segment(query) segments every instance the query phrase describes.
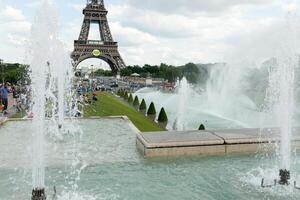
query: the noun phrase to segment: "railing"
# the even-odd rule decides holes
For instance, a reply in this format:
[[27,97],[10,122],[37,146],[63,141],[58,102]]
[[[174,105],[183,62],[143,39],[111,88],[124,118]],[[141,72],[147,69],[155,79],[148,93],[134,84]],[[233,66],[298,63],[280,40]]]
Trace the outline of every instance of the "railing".
[[88,41],[82,40],[75,40],[75,44],[82,45],[117,45],[117,42],[106,42],[98,40],[86,40]]
[[87,44],[98,45],[102,45],[105,43],[103,41],[93,40],[89,40],[88,39]]

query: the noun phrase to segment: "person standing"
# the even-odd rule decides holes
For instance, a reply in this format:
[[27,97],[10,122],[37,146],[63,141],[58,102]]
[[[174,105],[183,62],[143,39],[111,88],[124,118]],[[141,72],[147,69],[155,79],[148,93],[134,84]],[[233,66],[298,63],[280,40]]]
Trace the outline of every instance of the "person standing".
[[7,113],[8,103],[8,97],[9,91],[6,83],[1,87],[0,91],[1,95],[1,99],[2,103],[4,106],[3,113],[5,114]]

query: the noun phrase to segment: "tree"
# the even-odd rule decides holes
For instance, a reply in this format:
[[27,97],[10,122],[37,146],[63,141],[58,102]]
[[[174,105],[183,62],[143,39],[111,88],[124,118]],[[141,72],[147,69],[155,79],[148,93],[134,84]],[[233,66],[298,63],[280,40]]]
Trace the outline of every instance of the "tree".
[[15,64],[1,63],[0,70],[0,81],[4,80],[5,82],[9,82],[14,85],[20,84],[21,85],[26,85],[30,84],[29,70],[29,66],[27,65],[23,65],[16,63]]
[[147,109],[146,103],[144,99],[143,99],[140,105],[139,110],[144,111]]
[[124,94],[124,99],[127,100],[128,100],[129,96],[128,98],[128,92],[126,90]]
[[205,130],[205,126],[202,124],[201,124],[198,129],[199,130]]
[[164,108],[161,108],[158,118],[158,122],[167,122],[168,120],[168,118]]
[[128,103],[132,104],[133,102],[133,98],[132,94],[130,94],[128,99]]
[[147,115],[156,115],[156,111],[155,106],[153,102],[152,101],[147,112]]
[[110,70],[99,69],[95,71],[94,74],[96,76],[113,76],[113,74],[111,70]]
[[155,121],[156,115],[156,110],[153,102],[152,101],[147,112],[148,117],[153,121]]
[[168,118],[164,108],[161,108],[158,118],[158,123],[160,127],[165,129],[168,123]]
[[138,96],[135,96],[133,103],[133,106],[137,108],[138,108],[139,104],[139,101]]
[[199,69],[197,65],[193,63],[189,63],[187,64],[182,67],[182,72],[184,77],[185,76],[187,78],[188,82],[195,84],[199,81],[199,76],[200,74]]

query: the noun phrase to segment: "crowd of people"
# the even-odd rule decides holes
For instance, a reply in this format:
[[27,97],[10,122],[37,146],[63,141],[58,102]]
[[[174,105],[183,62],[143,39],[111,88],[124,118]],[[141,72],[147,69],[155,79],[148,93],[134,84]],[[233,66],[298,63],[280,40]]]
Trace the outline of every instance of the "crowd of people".
[[14,110],[19,112],[23,110],[24,109],[22,105],[26,105],[26,98],[17,87],[10,84],[10,83],[7,82],[0,85],[0,113],[1,111],[3,115],[7,115],[8,113],[9,105],[13,105],[11,106],[16,109]]

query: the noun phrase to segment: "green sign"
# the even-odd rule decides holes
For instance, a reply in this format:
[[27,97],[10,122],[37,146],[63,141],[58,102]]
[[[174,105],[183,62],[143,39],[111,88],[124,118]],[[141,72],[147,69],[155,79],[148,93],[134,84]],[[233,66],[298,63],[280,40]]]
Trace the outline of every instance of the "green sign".
[[94,49],[92,53],[95,57],[99,57],[101,54],[100,50],[96,49],[95,50]]

